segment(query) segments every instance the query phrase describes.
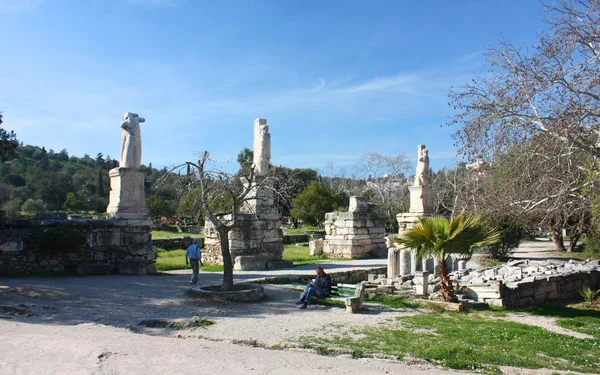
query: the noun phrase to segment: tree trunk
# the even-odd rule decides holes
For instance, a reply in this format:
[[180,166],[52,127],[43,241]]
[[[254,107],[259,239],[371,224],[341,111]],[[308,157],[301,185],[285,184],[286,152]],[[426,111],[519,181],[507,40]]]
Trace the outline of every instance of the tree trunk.
[[568,252],[572,252],[574,251],[581,236],[581,234],[579,231],[575,231],[570,237],[570,241],[569,246],[567,249]]
[[233,287],[233,264],[229,246],[229,228],[218,228],[219,239],[221,250],[224,269],[223,270],[223,277],[222,290],[231,290]]
[[440,292],[443,300],[447,302],[457,302],[458,300],[454,292],[453,286],[451,281],[449,277],[448,267],[446,261],[448,259],[444,259],[439,262],[440,264],[440,280],[441,288]]
[[564,241],[562,233],[562,228],[556,228],[552,227],[551,229],[551,233],[552,239],[555,245],[558,250],[565,251]]

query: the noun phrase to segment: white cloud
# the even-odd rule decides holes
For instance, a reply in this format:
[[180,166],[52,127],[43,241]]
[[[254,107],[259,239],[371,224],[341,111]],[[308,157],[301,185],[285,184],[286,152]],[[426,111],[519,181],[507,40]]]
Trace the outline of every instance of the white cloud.
[[416,87],[420,80],[416,75],[408,74],[400,74],[395,76],[383,77],[379,77],[357,84],[339,88],[335,91],[339,93],[356,93],[369,92],[394,91],[403,92],[413,94],[418,94]]
[[41,0],[0,0],[0,14],[4,14],[15,13],[27,10],[33,8],[43,1]]
[[160,7],[178,7],[188,1],[186,0],[127,0],[127,2],[134,4],[140,5]]

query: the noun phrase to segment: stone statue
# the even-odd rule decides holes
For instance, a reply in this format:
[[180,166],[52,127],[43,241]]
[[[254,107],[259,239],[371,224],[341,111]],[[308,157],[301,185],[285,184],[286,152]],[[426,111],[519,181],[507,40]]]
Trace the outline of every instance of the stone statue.
[[267,175],[270,163],[271,155],[271,137],[269,132],[269,128],[265,119],[256,119],[254,123],[254,133],[253,156],[253,166],[256,176],[263,176]]
[[121,126],[122,130],[122,146],[119,167],[124,168],[139,168],[141,165],[141,133],[139,124],[145,122],[145,119],[138,116],[138,114],[128,112],[124,114],[123,113]]
[[418,163],[417,165],[414,186],[424,186],[429,185],[428,170],[429,172],[429,162],[428,151],[425,147],[425,145],[418,145]]

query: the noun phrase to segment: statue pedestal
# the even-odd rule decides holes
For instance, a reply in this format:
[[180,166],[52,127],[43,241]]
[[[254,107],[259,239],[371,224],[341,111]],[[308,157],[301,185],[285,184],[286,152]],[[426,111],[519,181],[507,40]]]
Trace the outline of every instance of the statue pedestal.
[[109,171],[110,183],[111,189],[109,197],[109,204],[107,208],[108,217],[119,219],[126,219],[149,220],[150,216],[148,212],[145,200],[144,183],[145,170],[128,168],[115,168]]
[[433,213],[433,189],[429,186],[410,186],[408,187],[410,194],[410,206],[409,213]]

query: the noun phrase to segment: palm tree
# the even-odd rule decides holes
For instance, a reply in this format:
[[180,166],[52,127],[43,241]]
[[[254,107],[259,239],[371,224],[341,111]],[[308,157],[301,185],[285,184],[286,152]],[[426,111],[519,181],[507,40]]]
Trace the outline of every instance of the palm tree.
[[456,254],[471,255],[474,248],[498,242],[500,238],[500,234],[497,230],[486,223],[478,216],[466,216],[462,213],[450,221],[442,216],[419,218],[419,223],[395,241],[415,250],[418,259],[431,255],[437,259],[440,265],[441,293],[442,298],[448,302],[457,302],[446,263],[449,254]]

